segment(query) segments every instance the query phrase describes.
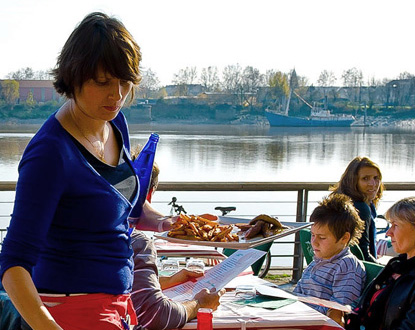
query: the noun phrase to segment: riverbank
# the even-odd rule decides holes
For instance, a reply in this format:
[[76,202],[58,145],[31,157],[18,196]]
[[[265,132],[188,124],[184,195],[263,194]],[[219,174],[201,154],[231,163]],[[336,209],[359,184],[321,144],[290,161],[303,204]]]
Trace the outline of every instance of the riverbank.
[[[158,130],[161,128],[165,130],[172,126],[177,126],[190,127],[198,125],[212,126],[221,127],[228,126],[239,127],[237,126],[245,127],[247,126],[261,128],[266,128],[270,126],[266,118],[262,116],[245,115],[235,120],[227,122],[215,120],[204,121],[182,120],[178,119],[173,121],[171,120],[163,120],[139,122],[128,121],[130,126],[139,128],[144,127],[148,128],[150,127]],[[45,120],[46,119],[9,119],[7,120],[0,120],[0,133],[34,133],[38,130]],[[368,116],[366,120],[366,124],[371,127],[385,127],[408,128],[415,128],[415,119],[406,119],[404,120],[395,118],[392,116]],[[364,123],[362,118],[358,118],[356,126],[362,126]]]

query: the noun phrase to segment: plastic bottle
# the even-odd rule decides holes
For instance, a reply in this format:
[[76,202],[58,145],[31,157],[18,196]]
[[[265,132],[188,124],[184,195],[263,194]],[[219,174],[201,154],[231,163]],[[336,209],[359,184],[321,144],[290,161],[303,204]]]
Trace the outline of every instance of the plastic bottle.
[[197,330],[213,330],[213,321],[212,323],[213,315],[213,310],[208,308],[199,308],[197,315]]
[[142,207],[146,199],[150,186],[151,178],[156,150],[159,139],[159,135],[153,132],[150,136],[148,141],[139,154],[133,162],[133,167],[139,179],[140,187],[140,191],[138,200],[130,215],[130,224],[134,226],[142,211]]

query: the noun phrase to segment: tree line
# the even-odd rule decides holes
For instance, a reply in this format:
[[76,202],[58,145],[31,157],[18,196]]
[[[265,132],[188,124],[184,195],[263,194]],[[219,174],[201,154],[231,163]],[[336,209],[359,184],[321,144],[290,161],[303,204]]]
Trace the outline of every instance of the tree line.
[[[203,86],[206,91],[213,92],[220,92],[233,91],[242,86],[248,91],[252,91],[259,87],[272,87],[277,84],[286,85],[292,72],[285,73],[279,70],[270,69],[263,73],[257,68],[250,66],[243,68],[238,64],[226,66],[221,73],[216,66],[209,66],[201,69],[199,74],[198,68],[193,66],[184,68],[177,71],[173,76],[171,82],[172,85],[186,85],[199,84]],[[349,87],[366,86],[377,86],[384,85],[395,79],[400,80],[414,78],[414,74],[407,72],[400,73],[397,77],[389,78],[377,79],[373,77],[364,77],[362,70],[353,67],[343,71],[341,77],[338,78],[332,70],[322,70],[317,81],[316,86],[324,87],[337,86]],[[25,67],[7,74],[6,78],[12,80],[52,80],[51,73],[52,69],[40,70],[36,71],[29,67]],[[142,76],[141,88],[154,91],[164,87],[161,84],[156,72],[150,68],[141,68]],[[314,86],[307,77],[299,75],[298,80],[301,85]]]
[[[331,110],[343,112],[357,111],[363,107],[371,110],[377,105],[381,107],[405,107],[415,108],[415,75],[408,72],[403,72],[394,80],[387,78],[380,80],[364,77],[362,70],[355,67],[345,70],[339,78],[330,70],[322,70],[315,86],[309,83],[308,77],[297,75],[295,70],[287,72],[271,69],[262,74],[258,68],[250,66],[243,67],[236,64],[227,66],[220,72],[216,66],[203,67],[200,71],[195,67],[188,67],[178,70],[173,76],[171,85],[161,86],[158,76],[151,68],[141,68],[142,80],[136,94],[138,99],[150,99],[163,100],[165,105],[167,96],[180,97],[196,96],[192,93],[192,87],[198,86],[200,91],[212,94],[221,94],[231,96],[231,105],[243,108],[259,113],[266,108],[281,110],[285,108],[290,98],[290,111],[299,114],[307,114],[311,104],[324,102]],[[8,80],[1,81],[0,92],[0,104],[12,104],[18,97],[18,85],[17,80],[51,80],[50,70],[35,71],[28,67],[7,74]],[[26,108],[32,108],[36,105],[30,92],[27,99],[22,101]],[[404,81],[409,82],[405,84],[399,83]],[[396,80],[397,84],[390,84]],[[294,94],[289,93],[294,90]]]

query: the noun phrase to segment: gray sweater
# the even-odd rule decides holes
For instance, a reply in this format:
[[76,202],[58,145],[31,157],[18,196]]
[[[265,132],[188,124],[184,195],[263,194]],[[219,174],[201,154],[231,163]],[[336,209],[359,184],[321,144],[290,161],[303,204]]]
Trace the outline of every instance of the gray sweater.
[[156,262],[157,256],[155,247],[152,241],[142,232],[135,230],[132,234],[131,239],[134,252],[134,278],[131,296],[138,320],[139,325],[133,328],[136,330],[140,329],[159,330],[180,328],[186,323],[187,317],[186,311],[183,305],[172,301],[163,294],[158,279],[158,272]]

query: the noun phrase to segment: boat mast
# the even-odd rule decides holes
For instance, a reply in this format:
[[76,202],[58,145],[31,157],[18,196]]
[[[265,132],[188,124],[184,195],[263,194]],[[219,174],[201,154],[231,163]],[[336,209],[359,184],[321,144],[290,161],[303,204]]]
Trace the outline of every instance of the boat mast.
[[289,94],[287,102],[285,111],[285,115],[288,116],[288,114],[290,103],[291,98],[292,94],[292,90],[290,86]]

